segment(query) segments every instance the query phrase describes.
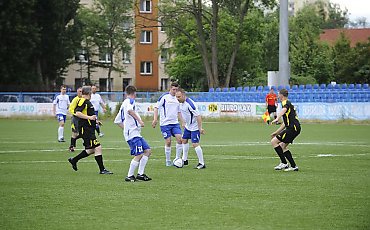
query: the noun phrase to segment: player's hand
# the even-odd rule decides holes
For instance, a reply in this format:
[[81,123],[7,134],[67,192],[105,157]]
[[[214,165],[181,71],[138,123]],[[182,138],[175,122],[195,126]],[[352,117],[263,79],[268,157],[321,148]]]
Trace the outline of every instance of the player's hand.
[[146,126],[145,125],[143,121],[141,120],[140,119],[139,123],[141,126],[142,127]]
[[277,117],[276,119],[272,120],[271,123],[272,124],[276,124],[278,121]]
[[96,118],[97,120],[96,115],[91,115],[93,116],[89,116],[89,120],[96,120]]
[[182,123],[181,127],[182,125],[182,128],[185,128],[185,123]]
[[99,120],[97,120],[97,124],[100,126],[102,126],[103,125],[101,121]]
[[157,124],[157,120],[153,120],[152,123],[152,127],[155,128]]
[[200,134],[205,134],[205,130],[203,129],[201,129],[200,132]]
[[274,132],[271,134],[271,138],[274,138],[277,134],[278,133]]

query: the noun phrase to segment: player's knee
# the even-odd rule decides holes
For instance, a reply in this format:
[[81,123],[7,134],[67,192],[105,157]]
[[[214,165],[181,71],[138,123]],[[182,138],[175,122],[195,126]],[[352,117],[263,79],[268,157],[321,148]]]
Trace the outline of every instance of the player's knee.
[[150,157],[152,153],[151,150],[152,149],[148,149],[144,151],[144,155],[148,157]]
[[199,143],[192,143],[192,146],[195,148],[199,146]]
[[271,139],[271,143],[273,147],[277,147],[275,146],[279,145],[279,142],[277,138],[275,137]]

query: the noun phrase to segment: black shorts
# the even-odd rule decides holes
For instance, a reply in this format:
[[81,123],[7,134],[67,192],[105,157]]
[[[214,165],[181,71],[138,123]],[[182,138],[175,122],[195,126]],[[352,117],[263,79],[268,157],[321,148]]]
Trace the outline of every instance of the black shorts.
[[299,128],[301,127],[297,128],[297,131],[293,129],[285,129],[279,133],[276,137],[279,140],[284,143],[293,143],[293,140],[300,134],[301,128]]
[[100,146],[100,142],[97,139],[95,135],[95,128],[93,127],[81,127],[80,130],[80,135],[81,135],[84,142],[83,144],[85,147],[85,149],[92,149],[97,147]]
[[76,116],[72,116],[71,123],[71,128],[73,133],[78,133],[78,120],[79,120]]
[[274,105],[268,105],[268,109],[267,107],[268,111],[269,114],[276,112],[276,106]]

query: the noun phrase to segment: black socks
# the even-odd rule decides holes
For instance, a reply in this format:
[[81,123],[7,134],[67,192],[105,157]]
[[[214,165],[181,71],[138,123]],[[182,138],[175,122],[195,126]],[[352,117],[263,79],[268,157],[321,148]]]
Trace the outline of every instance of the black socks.
[[285,157],[287,158],[289,162],[291,167],[293,168],[297,167],[296,166],[295,162],[290,151],[289,150],[285,152],[284,153]]
[[285,164],[287,164],[287,162],[284,155],[283,150],[279,144],[278,146],[274,148],[274,149],[280,158],[281,162]]

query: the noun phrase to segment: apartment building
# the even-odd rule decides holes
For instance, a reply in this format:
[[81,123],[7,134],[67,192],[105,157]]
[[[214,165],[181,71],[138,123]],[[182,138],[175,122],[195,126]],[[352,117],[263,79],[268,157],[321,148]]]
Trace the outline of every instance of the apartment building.
[[[125,69],[125,73],[114,71],[111,74],[111,87],[112,91],[122,91],[129,84],[135,85],[139,91],[163,91],[167,90],[170,83],[169,76],[165,74],[164,65],[168,59],[168,55],[165,49],[159,49],[170,45],[165,44],[166,39],[166,35],[157,21],[159,0],[135,0],[132,11],[135,38],[130,42],[131,48],[130,52],[115,53],[113,60],[116,64]],[[86,78],[88,73],[87,59],[82,52],[77,56],[74,63],[70,65],[66,74],[64,83],[73,90],[77,87],[84,84]],[[108,91],[108,69],[99,67],[92,69],[90,77],[91,82],[98,86],[100,91]],[[91,58],[95,61],[103,63],[108,63],[111,61],[109,55],[102,52],[99,55]],[[90,0],[81,0],[81,4],[87,7],[91,7],[94,1]]]

